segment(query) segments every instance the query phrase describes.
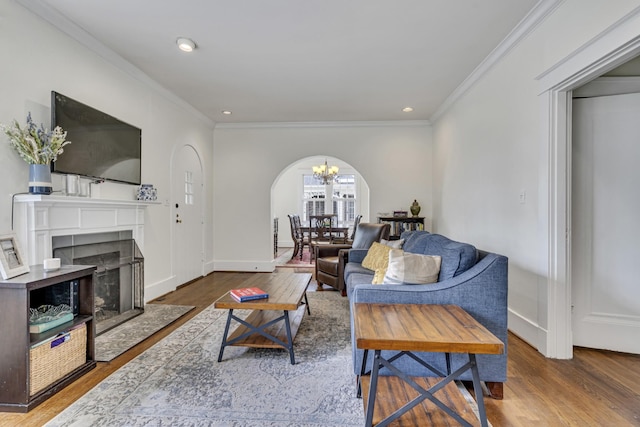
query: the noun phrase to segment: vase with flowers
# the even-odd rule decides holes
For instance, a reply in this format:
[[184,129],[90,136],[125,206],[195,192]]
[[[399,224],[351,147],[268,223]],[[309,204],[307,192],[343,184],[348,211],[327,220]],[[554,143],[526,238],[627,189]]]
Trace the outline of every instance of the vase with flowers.
[[27,124],[21,127],[15,119],[10,125],[0,125],[0,129],[8,137],[10,145],[14,148],[22,159],[30,165],[29,174],[29,193],[34,194],[50,194],[52,190],[50,166],[51,162],[55,161],[59,155],[63,153],[63,147],[71,142],[66,140],[67,132],[58,126],[52,130],[46,130],[41,123],[39,127],[32,121],[31,113],[27,113]]

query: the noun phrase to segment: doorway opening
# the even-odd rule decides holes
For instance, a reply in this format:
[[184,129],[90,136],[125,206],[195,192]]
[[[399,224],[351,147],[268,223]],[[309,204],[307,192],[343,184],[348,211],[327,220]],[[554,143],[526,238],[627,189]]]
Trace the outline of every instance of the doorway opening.
[[[578,55],[568,57],[565,61],[573,63],[573,70],[567,73],[567,67],[554,66],[550,71],[539,78],[542,88],[542,95],[548,100],[543,117],[549,117],[548,130],[549,139],[547,165],[549,186],[548,201],[548,234],[547,327],[546,341],[540,351],[548,357],[570,359],[573,354],[572,319],[571,234],[572,230],[571,217],[572,213],[571,196],[571,129],[572,112],[571,103],[573,90],[630,60],[640,54],[640,35],[629,41],[624,33],[634,25],[633,20],[628,20],[580,51]],[[612,46],[608,54],[602,56],[602,44],[606,41]]]

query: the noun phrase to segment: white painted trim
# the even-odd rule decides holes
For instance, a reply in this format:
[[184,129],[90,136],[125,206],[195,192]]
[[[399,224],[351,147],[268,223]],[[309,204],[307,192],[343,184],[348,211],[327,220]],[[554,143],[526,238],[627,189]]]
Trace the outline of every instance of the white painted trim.
[[640,36],[637,30],[640,23],[640,7],[636,7],[629,13],[613,24],[591,40],[535,78],[540,82],[540,93],[553,89],[562,90],[573,89],[613,69],[632,58],[638,55],[639,51],[637,40]]
[[214,259],[214,271],[228,271],[251,272],[271,272],[275,271],[276,264],[275,260],[269,261],[224,261],[220,260],[216,261]]
[[570,139],[570,92],[555,91],[550,94],[548,107],[550,124],[548,159],[548,206],[549,210],[548,225],[548,237],[547,322],[546,349],[545,356],[563,359],[572,358],[571,315],[571,291],[568,262],[570,238],[569,228],[570,218],[570,172],[568,146]]
[[640,328],[640,316],[628,315],[605,313],[599,313],[593,312],[582,319],[586,322],[622,326],[627,326],[631,327]]
[[540,340],[542,335],[543,339],[547,332],[537,324],[532,322],[527,317],[523,316],[509,308],[508,311],[508,320],[509,330],[531,345],[538,349],[545,345],[544,339]]
[[163,280],[146,286],[145,287],[145,303],[176,290],[177,286],[175,282],[177,276],[171,276]]
[[580,87],[573,91],[574,98],[583,98],[607,96],[634,93],[640,93],[640,77],[634,76],[615,76],[613,77],[600,77]]
[[204,269],[204,275],[206,276],[210,274],[215,271],[214,268],[214,262],[212,261],[207,261],[209,262],[205,262],[203,267]]
[[216,129],[252,129],[275,128],[317,128],[338,127],[342,128],[357,127],[427,127],[431,125],[431,122],[427,120],[400,120],[396,121],[348,121],[326,122],[258,122],[236,123],[217,123],[215,126]]
[[20,194],[15,196],[14,204],[14,229],[25,253],[24,255],[31,265],[42,264],[43,260],[52,256],[52,237],[59,236],[124,231],[130,231],[144,255],[145,248],[144,230],[145,218],[144,212],[147,207],[158,202],[151,202],[96,199],[66,196]]
[[571,90],[620,65],[640,53],[640,7],[638,7],[570,55],[539,76],[541,96],[548,101],[542,103],[542,117],[548,117],[547,140],[544,145],[548,148],[548,223],[546,232],[548,237],[547,318],[548,326],[546,340],[547,348],[538,350],[548,357],[565,359],[572,357],[573,346],[571,312],[571,208],[571,182],[569,178],[571,171]]
[[140,69],[129,62],[95,38],[82,28],[42,0],[16,0],[16,3],[33,13],[73,39],[77,41],[104,59],[110,64],[116,67],[137,80],[143,83],[156,92],[183,109],[209,126],[214,126],[215,122],[182,99],[159,84]]
[[530,33],[565,0],[541,0],[518,24],[507,36],[472,72],[444,101],[430,118],[430,122],[435,122],[454,104],[469,90],[497,63],[504,57],[522,40]]

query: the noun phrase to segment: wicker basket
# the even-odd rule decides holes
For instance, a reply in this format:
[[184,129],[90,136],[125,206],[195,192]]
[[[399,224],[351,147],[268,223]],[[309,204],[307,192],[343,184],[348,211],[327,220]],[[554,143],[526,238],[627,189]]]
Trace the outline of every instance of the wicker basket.
[[54,337],[30,349],[30,396],[34,395],[54,382],[60,379],[85,363],[87,351],[86,347],[87,339],[86,324],[81,324],[80,326],[64,334]]

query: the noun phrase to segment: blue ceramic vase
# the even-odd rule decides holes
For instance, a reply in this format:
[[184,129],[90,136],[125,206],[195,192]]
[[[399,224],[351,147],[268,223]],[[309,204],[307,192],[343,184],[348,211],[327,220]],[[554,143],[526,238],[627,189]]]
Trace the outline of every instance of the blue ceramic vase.
[[50,165],[46,164],[29,164],[29,194],[51,194],[52,188]]

